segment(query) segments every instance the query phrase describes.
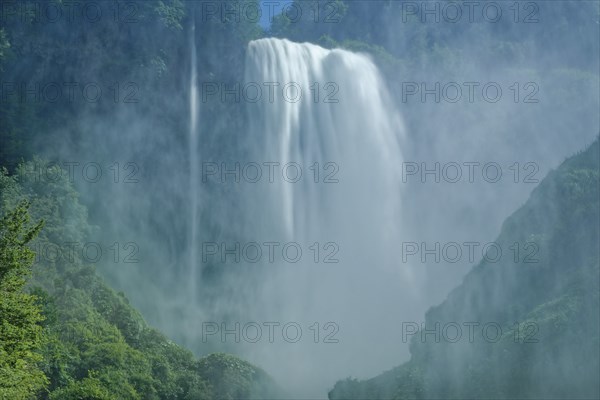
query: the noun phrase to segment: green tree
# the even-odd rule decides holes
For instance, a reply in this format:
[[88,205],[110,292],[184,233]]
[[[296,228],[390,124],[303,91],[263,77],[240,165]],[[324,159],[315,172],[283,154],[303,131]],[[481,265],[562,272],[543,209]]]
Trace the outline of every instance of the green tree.
[[34,296],[23,291],[31,270],[34,254],[26,245],[38,234],[43,224],[42,220],[34,226],[29,225],[28,202],[21,202],[15,209],[5,215],[0,221],[0,399],[32,399],[47,383],[47,379],[38,364],[42,358],[38,352],[43,344],[42,314]]

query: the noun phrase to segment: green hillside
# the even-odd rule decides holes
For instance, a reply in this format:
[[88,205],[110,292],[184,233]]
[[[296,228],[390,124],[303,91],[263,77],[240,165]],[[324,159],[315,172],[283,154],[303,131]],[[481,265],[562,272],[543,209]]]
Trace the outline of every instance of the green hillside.
[[[14,175],[0,174],[0,202],[2,219],[0,230],[0,356],[0,400],[14,400],[35,398],[60,400],[79,399],[213,399],[266,398],[278,396],[276,386],[263,370],[227,354],[214,354],[198,360],[192,354],[147,325],[139,312],[130,306],[125,296],[110,289],[96,273],[94,266],[86,265],[79,251],[67,252],[67,243],[86,243],[90,233],[96,229],[87,223],[87,210],[78,202],[78,195],[68,180],[68,174],[54,171],[61,178],[54,180],[39,179],[38,163],[30,162],[20,166]],[[52,252],[59,248],[60,255]]]
[[[496,242],[509,255],[496,262],[484,259],[470,271],[461,285],[454,290],[443,303],[426,312],[424,329],[434,332],[439,322],[437,343],[435,333],[413,333],[410,345],[411,359],[407,363],[366,381],[348,379],[337,383],[329,395],[330,399],[340,399],[523,398],[599,398],[599,346],[599,145],[597,139],[588,149],[564,161],[560,167],[549,174],[532,193],[527,203],[506,220]],[[520,254],[509,250],[514,243],[521,243]],[[457,325],[461,328],[462,336],[458,337]],[[524,243],[530,246],[523,251]]]

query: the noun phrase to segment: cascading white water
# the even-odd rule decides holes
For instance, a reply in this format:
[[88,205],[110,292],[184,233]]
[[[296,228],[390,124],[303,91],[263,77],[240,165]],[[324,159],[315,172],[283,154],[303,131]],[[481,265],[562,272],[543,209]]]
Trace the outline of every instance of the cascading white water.
[[[249,106],[250,131],[249,138],[250,158],[254,161],[274,161],[282,164],[298,163],[304,175],[295,184],[285,181],[268,185],[269,191],[275,194],[278,215],[273,215],[273,210],[268,211],[271,217],[276,217],[281,232],[296,239],[313,239],[315,233],[331,229],[338,231],[344,227],[355,226],[363,217],[380,232],[385,228],[394,229],[399,221],[393,219],[399,206],[399,175],[401,159],[399,144],[403,129],[399,115],[390,102],[385,85],[372,61],[365,56],[341,50],[328,50],[308,43],[298,44],[286,40],[262,39],[250,43],[248,50],[245,81],[247,87],[255,84],[263,87],[262,99]],[[268,86],[275,87],[273,96],[268,95]],[[360,210],[362,215],[353,214],[350,219],[348,212]],[[293,176],[299,169],[294,167],[290,171]],[[365,205],[368,212],[364,212],[358,205]],[[333,225],[326,224],[323,219],[331,221]]]
[[190,29],[190,73],[189,96],[189,153],[190,171],[189,175],[190,179],[189,183],[190,195],[190,222],[189,242],[188,246],[189,252],[189,281],[190,287],[189,292],[194,301],[196,294],[198,259],[197,241],[198,229],[198,206],[199,186],[198,127],[198,121],[199,105],[198,101],[199,91],[197,79],[197,53],[195,39],[195,19],[192,17],[192,25]]
[[[304,330],[302,343],[283,343],[248,344],[242,354],[267,369],[297,397],[321,397],[338,378],[350,375],[367,375],[381,370],[382,366],[397,364],[401,353],[399,319],[389,322],[390,304],[406,303],[408,295],[399,289],[409,284],[409,278],[398,262],[400,193],[401,147],[404,128],[399,114],[390,101],[386,86],[374,64],[367,56],[337,49],[329,50],[307,43],[300,44],[278,39],[261,39],[250,43],[247,51],[245,85],[252,101],[248,102],[249,129],[240,143],[249,163],[275,165],[273,183],[264,176],[259,182],[245,185],[242,191],[245,233],[248,240],[260,243],[271,241],[281,244],[296,243],[304,253],[298,262],[287,262],[280,257],[275,263],[269,264],[254,304],[245,306],[245,314],[258,321],[298,322]],[[312,327],[316,321],[320,324],[321,335],[325,335],[324,323],[333,322],[340,328],[335,337],[340,343],[314,343]],[[262,97],[254,102],[257,86],[262,88]],[[295,167],[285,170],[281,167],[294,163]],[[292,184],[297,176],[298,168],[303,176]],[[288,182],[281,177],[287,172]]]

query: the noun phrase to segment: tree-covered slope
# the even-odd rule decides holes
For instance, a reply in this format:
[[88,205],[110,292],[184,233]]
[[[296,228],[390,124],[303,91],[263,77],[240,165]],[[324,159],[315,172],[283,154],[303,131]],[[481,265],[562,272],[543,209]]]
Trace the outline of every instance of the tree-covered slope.
[[[79,248],[90,239],[89,235],[95,228],[88,225],[85,207],[78,203],[78,195],[68,180],[68,174],[54,170],[56,180],[40,179],[39,162],[20,165],[15,175],[0,174],[0,214],[4,217],[0,234],[0,355],[0,399],[14,400],[34,398],[49,399],[199,399],[267,398],[277,396],[277,389],[271,379],[259,368],[229,355],[216,354],[197,360],[190,351],[183,349],[149,326],[123,295],[109,288],[90,265],[86,265],[81,252],[67,250]],[[35,221],[44,221],[44,226],[28,227],[27,218],[29,213]],[[78,244],[68,248],[67,243]],[[32,250],[38,250],[35,258]]]
[[600,350],[599,323],[599,145],[597,139],[588,149],[564,161],[560,167],[549,174],[532,193],[528,201],[505,222],[495,243],[506,253],[498,262],[492,262],[495,257],[484,258],[442,304],[429,310],[419,332],[411,335],[411,360],[366,382],[349,379],[337,383],[329,395],[330,399],[481,398],[598,398],[600,391],[598,355]]

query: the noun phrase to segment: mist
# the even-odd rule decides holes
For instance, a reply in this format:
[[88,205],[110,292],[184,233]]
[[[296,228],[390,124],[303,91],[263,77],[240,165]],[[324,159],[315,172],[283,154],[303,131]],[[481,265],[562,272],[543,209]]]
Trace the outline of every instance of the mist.
[[[149,323],[200,357],[217,351],[234,354],[266,370],[291,399],[324,399],[340,378],[368,379],[410,360],[411,354],[404,330],[407,323],[421,325],[429,308],[441,304],[483,258],[500,233],[505,220],[524,204],[544,177],[566,159],[589,146],[600,134],[599,15],[598,2],[483,2],[472,10],[465,3],[361,1],[280,2],[271,21],[266,21],[267,5],[248,2],[169,1],[179,13],[164,31],[144,26],[145,8],[137,6],[139,22],[124,24],[132,55],[126,75],[120,76],[121,94],[137,101],[82,105],[64,124],[33,140],[32,148],[58,163],[77,162],[74,183],[98,231],[89,239],[108,247],[114,242],[133,262],[100,261],[96,266],[99,274],[125,295]],[[111,45],[101,44],[104,59],[77,57],[71,78],[77,81],[105,81]],[[49,26],[67,35],[93,28],[87,20]],[[94,181],[77,177],[86,163],[97,163],[106,179]],[[512,288],[520,278],[516,273],[511,280],[501,280],[489,303],[503,304],[502,287]],[[164,64],[132,56],[151,42]],[[514,256],[510,249],[502,247],[504,258]],[[456,350],[456,360],[471,350]],[[103,31],[95,25],[91,38]],[[542,260],[548,249],[538,248]]]

